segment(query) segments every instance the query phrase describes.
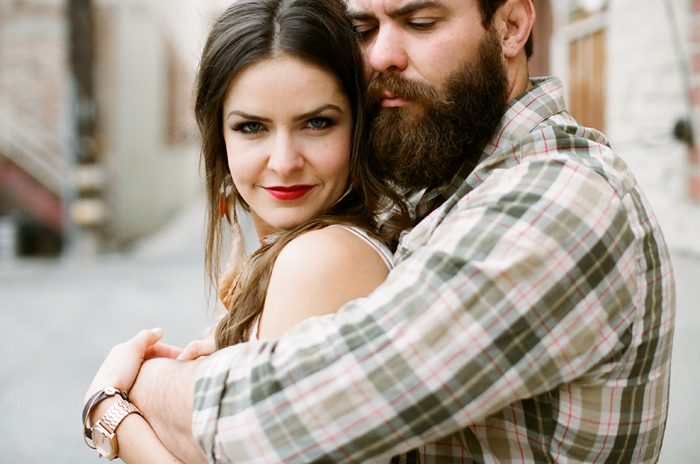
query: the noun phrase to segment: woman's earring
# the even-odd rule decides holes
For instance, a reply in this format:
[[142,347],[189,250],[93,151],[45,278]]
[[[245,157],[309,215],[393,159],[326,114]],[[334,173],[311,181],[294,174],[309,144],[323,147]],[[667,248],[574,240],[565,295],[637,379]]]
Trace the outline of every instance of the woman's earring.
[[[223,184],[220,194],[219,201],[219,207],[220,217],[223,219],[225,216],[230,225],[234,225],[235,222],[237,222],[237,218],[235,208],[235,202],[232,195],[232,190],[230,186]],[[233,208],[234,221],[232,224],[231,215],[231,208]]]
[[220,193],[219,203],[219,207],[220,217],[223,218],[226,214],[226,197],[224,191]]

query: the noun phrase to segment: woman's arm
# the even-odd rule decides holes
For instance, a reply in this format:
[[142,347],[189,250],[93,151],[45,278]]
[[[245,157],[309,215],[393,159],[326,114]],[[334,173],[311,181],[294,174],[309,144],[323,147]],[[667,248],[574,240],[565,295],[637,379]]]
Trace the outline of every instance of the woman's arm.
[[[85,395],[85,403],[95,392],[111,386],[127,391],[131,390],[142,363],[146,359],[159,356],[173,357],[179,354],[179,350],[156,343],[162,336],[162,331],[158,329],[142,331],[130,340],[114,347],[103,363]],[[120,458],[128,464],[173,463],[183,463],[163,445],[148,422],[138,414],[133,413],[126,416],[116,429],[117,442],[119,447],[118,454]],[[119,398],[110,398],[101,402],[92,410],[90,418],[92,425],[103,416],[107,410]],[[205,461],[204,457],[200,452],[201,462]]]
[[[366,296],[386,279],[388,270],[379,254],[360,238],[340,227],[330,227],[303,234],[288,244],[278,256],[273,269],[260,328],[261,338],[274,338],[308,317],[332,313],[348,301]],[[162,359],[157,359],[144,363],[131,393],[134,403],[144,411],[165,444],[189,463],[205,459],[195,444],[191,432],[192,397],[194,389],[194,382],[199,366],[197,361],[184,362]],[[206,351],[207,347],[193,346],[187,348],[183,354],[190,353],[192,358]],[[166,389],[159,389],[158,384],[170,386]],[[131,464],[139,461],[126,461]]]
[[378,253],[365,241],[346,229],[339,227],[328,227],[308,232],[292,240],[280,253],[275,262],[271,276],[260,326],[260,338],[271,339],[282,335],[285,331],[308,317],[333,313],[348,301],[367,296],[387,278],[388,268]]
[[[116,434],[118,446],[118,458],[128,464],[183,464],[183,462],[171,453],[161,442],[148,422],[140,415],[133,413],[125,417],[116,429]],[[97,421],[118,398],[110,398],[100,403],[91,415],[93,424]]]

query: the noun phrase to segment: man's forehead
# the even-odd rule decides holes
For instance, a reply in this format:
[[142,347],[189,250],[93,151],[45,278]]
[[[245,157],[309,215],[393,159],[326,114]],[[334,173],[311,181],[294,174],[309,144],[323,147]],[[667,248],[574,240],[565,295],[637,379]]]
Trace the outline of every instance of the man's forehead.
[[445,7],[451,0],[348,0],[348,9],[351,16],[358,19],[365,19],[379,15],[385,15],[391,17],[397,17],[412,13],[412,12],[428,8],[438,8]]

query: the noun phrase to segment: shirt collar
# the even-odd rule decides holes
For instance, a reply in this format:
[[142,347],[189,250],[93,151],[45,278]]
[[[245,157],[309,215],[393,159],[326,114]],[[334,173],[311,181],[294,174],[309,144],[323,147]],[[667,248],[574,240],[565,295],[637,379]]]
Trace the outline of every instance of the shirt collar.
[[[506,111],[494,135],[483,150],[479,163],[483,161],[497,151],[510,144],[512,140],[522,138],[545,119],[565,110],[563,86],[561,80],[555,77],[529,79],[533,87],[508,103]],[[456,175],[448,181],[436,187],[425,191],[416,205],[415,211],[417,220],[421,220],[445,201],[464,183],[473,170],[469,163],[465,163],[458,171]]]

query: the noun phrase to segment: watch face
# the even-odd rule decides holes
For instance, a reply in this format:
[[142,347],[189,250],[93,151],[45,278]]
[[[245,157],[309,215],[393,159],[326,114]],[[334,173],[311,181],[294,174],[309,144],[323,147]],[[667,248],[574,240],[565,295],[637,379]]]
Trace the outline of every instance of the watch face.
[[105,434],[105,431],[98,427],[94,427],[92,433],[93,441],[96,448],[99,453],[106,458],[111,459],[114,457],[115,452],[113,444],[112,439]]

